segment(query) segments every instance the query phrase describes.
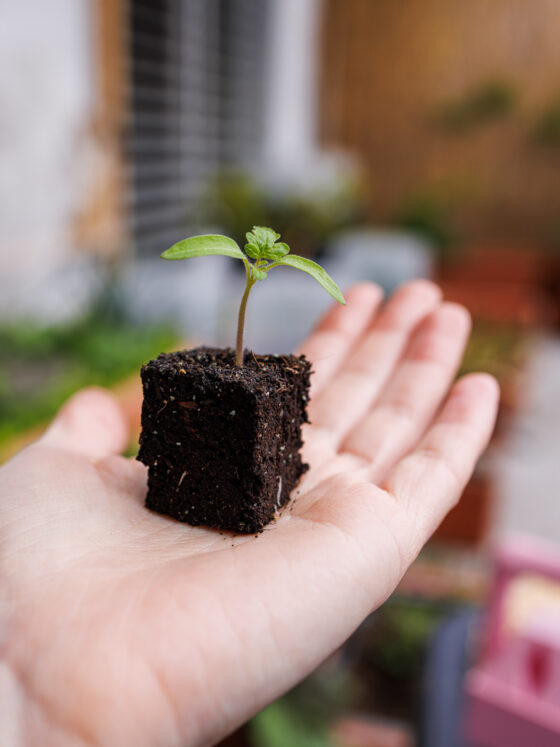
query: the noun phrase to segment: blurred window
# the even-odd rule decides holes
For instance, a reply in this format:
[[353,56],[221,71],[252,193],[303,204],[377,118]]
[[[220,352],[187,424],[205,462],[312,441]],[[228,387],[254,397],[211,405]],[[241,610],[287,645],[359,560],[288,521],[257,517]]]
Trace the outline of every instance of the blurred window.
[[132,232],[138,255],[154,255],[184,235],[190,221],[194,223],[198,198],[215,171],[229,166],[246,168],[255,165],[261,150],[263,121],[262,96],[269,0],[131,0],[129,37],[132,117],[129,152],[132,170]]

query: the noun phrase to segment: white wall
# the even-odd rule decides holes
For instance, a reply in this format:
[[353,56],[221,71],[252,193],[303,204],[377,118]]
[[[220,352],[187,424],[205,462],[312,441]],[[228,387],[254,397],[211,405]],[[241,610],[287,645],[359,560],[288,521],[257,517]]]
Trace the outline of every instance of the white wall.
[[289,181],[300,176],[306,167],[317,156],[317,117],[318,95],[319,36],[322,0],[272,0],[269,29],[269,54],[266,85],[264,154],[263,158],[266,165],[280,181]]
[[80,202],[87,137],[94,92],[92,57],[93,22],[90,0],[0,0],[0,313],[6,313],[12,293],[16,302],[23,294],[17,292],[23,278],[27,281],[39,278],[73,250],[70,228],[75,210]]

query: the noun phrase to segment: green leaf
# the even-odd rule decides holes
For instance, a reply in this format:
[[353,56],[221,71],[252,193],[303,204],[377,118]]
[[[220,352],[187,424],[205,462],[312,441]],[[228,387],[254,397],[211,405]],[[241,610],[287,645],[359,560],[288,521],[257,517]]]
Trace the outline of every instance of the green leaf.
[[246,253],[249,257],[255,259],[259,259],[261,255],[261,251],[257,245],[253,243],[247,243],[244,248]]
[[247,233],[246,235],[248,243],[256,244],[261,250],[267,249],[273,246],[273,245],[281,236],[273,230],[267,227],[257,226],[253,226],[252,231]]
[[263,270],[259,268],[258,269],[255,265],[251,265],[251,272],[253,276],[256,280],[265,280],[267,276],[267,273]]
[[243,252],[234,240],[228,237],[220,235],[200,235],[184,239],[178,242],[164,252],[161,257],[167,260],[175,260],[214,255],[223,255],[241,259],[245,259]]
[[346,304],[345,300],[338,286],[323,268],[312,260],[296,255],[291,254],[286,256],[279,261],[279,265],[286,265],[305,272],[313,277],[335,300],[344,305]]
[[263,258],[271,260],[277,260],[281,259],[289,253],[290,249],[288,245],[282,242],[278,242],[268,249],[263,252]]

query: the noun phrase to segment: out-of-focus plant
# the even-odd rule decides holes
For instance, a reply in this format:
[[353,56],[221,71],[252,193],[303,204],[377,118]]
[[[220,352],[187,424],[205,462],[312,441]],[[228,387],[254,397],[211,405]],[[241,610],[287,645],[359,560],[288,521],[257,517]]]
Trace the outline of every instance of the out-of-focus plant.
[[395,678],[409,677],[418,673],[429,638],[449,608],[419,601],[410,601],[403,599],[397,599],[385,604],[376,614],[371,630],[368,649],[363,654],[379,671]]
[[532,142],[537,146],[549,148],[560,148],[560,96],[549,103],[541,113],[534,126],[531,136]]
[[327,736],[325,724],[319,725],[312,723],[297,709],[293,707],[289,700],[284,698],[272,704],[252,720],[249,726],[250,740],[253,747],[311,747],[333,747]]
[[51,418],[65,399],[78,389],[87,385],[111,386],[135,370],[157,350],[166,350],[177,342],[178,334],[171,325],[137,326],[123,318],[107,317],[93,312],[82,318],[64,326],[42,327],[35,323],[27,323],[0,327],[0,450],[16,435]]
[[504,385],[522,369],[525,354],[527,347],[527,334],[515,327],[504,324],[477,321],[473,328],[472,334],[467,345],[460,371],[461,375],[483,370],[495,376],[500,383]]
[[337,231],[362,222],[366,214],[364,182],[359,174],[350,172],[342,173],[327,183],[314,187],[280,189],[261,184],[247,172],[230,170],[217,173],[203,196],[196,217],[199,224],[216,227],[242,244],[247,225],[274,225],[289,245],[297,245],[302,254],[314,254],[320,249],[327,238]]
[[478,126],[509,115],[514,109],[517,102],[517,93],[515,87],[510,81],[502,79],[487,80],[474,88],[462,97],[442,104],[437,110],[433,118],[433,122],[440,130],[449,134],[462,134]]
[[243,243],[247,226],[255,224],[260,225],[268,225],[276,223],[271,218],[271,208],[269,197],[248,172],[231,169],[217,172],[210,180],[207,188],[203,193],[197,212],[198,221],[203,225],[217,226],[227,235],[232,237],[238,244]]
[[406,199],[393,218],[393,224],[418,234],[433,246],[442,259],[449,256],[456,242],[456,238],[452,223],[452,207],[448,201],[433,191],[424,191],[415,194]]
[[459,376],[483,370],[493,375],[500,384],[501,394],[500,402],[501,412],[516,410],[519,406],[520,400],[524,387],[524,372],[529,339],[529,333],[516,326],[502,323],[483,322],[477,319],[474,325],[460,369]]
[[329,740],[327,734],[334,719],[357,706],[362,697],[362,685],[354,674],[347,668],[338,664],[332,666],[327,662],[287,694],[260,713],[250,722],[249,731],[251,744],[255,747],[286,747],[286,745],[308,747],[327,747],[332,744]]

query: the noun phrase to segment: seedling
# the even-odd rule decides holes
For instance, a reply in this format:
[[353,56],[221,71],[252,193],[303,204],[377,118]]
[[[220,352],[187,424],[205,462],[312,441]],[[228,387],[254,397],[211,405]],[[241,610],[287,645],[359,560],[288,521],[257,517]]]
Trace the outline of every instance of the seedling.
[[232,238],[219,235],[196,236],[179,241],[161,256],[166,259],[186,259],[199,256],[224,255],[243,261],[246,274],[246,282],[239,310],[235,362],[233,366],[231,350],[204,346],[162,354],[142,367],[143,399],[139,460],[148,467],[148,490],[145,505],[150,509],[196,526],[204,526],[246,534],[262,530],[289,501],[291,493],[309,467],[302,459],[302,427],[308,420],[311,363],[302,355],[254,355],[243,358],[243,332],[248,299],[253,286],[266,278],[271,269],[282,266],[293,267],[309,274],[338,302],[345,304],[341,291],[324,269],[309,259],[291,254],[289,248],[271,228],[255,226],[247,235],[244,252]]
[[232,238],[220,235],[201,235],[183,239],[164,252],[161,257],[167,260],[175,260],[214,255],[222,255],[239,259],[244,263],[246,274],[246,283],[239,309],[236,342],[236,365],[243,365],[243,342],[245,318],[248,299],[253,286],[259,281],[265,280],[269,271],[281,266],[293,267],[310,275],[339,303],[345,304],[344,298],[338,286],[323,268],[315,262],[307,258],[291,254],[288,244],[279,241],[280,235],[270,228],[255,226],[246,235],[247,242],[244,247],[245,253]]

